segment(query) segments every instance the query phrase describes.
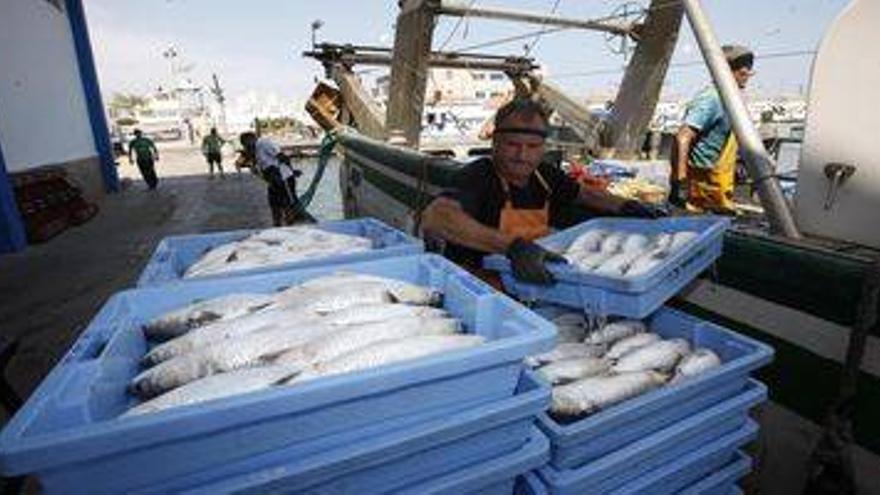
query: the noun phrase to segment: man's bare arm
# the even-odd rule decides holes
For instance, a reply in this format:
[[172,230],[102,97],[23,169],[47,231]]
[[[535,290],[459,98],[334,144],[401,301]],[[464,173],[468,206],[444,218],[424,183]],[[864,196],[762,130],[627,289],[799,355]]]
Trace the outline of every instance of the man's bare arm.
[[434,200],[422,213],[422,225],[426,233],[456,244],[489,253],[504,253],[514,238],[498,230],[486,226],[474,219],[464,211],[458,202],[450,198],[441,197]]
[[671,157],[671,172],[670,181],[685,181],[687,173],[688,158],[693,144],[697,137],[697,131],[688,125],[683,125],[676,135],[675,143],[672,150]]

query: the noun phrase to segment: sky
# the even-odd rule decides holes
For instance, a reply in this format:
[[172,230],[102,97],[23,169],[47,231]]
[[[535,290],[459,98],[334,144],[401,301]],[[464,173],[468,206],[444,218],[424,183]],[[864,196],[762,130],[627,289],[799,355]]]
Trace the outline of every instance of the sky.
[[[103,91],[107,95],[119,92],[143,94],[169,82],[171,68],[162,54],[170,45],[176,48],[180,65],[192,67],[186,75],[198,84],[208,85],[216,73],[230,98],[255,93],[272,93],[293,101],[304,101],[323,72],[319,64],[300,55],[311,46],[311,22],[320,19],[324,25],[317,33],[318,41],[387,46],[393,44],[393,24],[398,11],[396,0],[94,0],[84,0]],[[720,41],[749,45],[760,55],[816,50],[826,29],[849,0],[702,0]],[[547,76],[575,97],[614,89],[621,80],[624,57],[611,49],[620,43],[606,40],[600,33],[573,30],[543,35],[530,53],[546,68]],[[435,28],[433,47],[452,50],[533,31],[541,26],[473,18],[459,23],[458,18],[442,17]],[[758,59],[751,91],[762,96],[797,93],[808,89],[811,56]],[[559,15],[587,19],[609,15],[625,2],[618,0],[476,0],[476,6],[502,7],[548,13],[556,3]],[[699,53],[686,22],[672,63],[686,64],[670,70],[665,89],[667,96],[687,96],[699,90],[709,80],[705,67],[686,63],[699,60]],[[522,55],[524,40],[480,50],[487,54]],[[381,68],[364,72],[366,79],[380,74]],[[647,6],[647,0],[630,3]]]

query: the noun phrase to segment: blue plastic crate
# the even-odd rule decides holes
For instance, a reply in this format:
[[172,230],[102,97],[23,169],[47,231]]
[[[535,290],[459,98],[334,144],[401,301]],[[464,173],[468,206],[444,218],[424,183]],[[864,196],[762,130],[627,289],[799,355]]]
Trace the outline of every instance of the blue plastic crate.
[[707,489],[718,495],[726,495],[731,485],[751,470],[751,459],[737,449],[752,441],[757,435],[757,424],[748,423],[742,428],[715,441],[623,486],[613,492],[614,495],[648,494],[667,495],[688,493],[690,495],[703,494]]
[[[754,438],[757,425],[747,424],[735,432],[720,439],[717,445],[711,445],[688,455],[672,464],[663,467],[628,484],[613,492],[614,495],[633,495],[637,494],[652,495],[670,494],[689,495],[730,495],[736,487],[736,481],[748,474],[752,466],[752,459],[740,450],[732,450]],[[547,487],[536,473],[532,472],[519,477],[513,495],[548,495]],[[695,483],[689,483],[707,472],[711,473]],[[716,464],[719,458],[724,462]]]
[[513,493],[517,478],[546,463],[548,458],[549,441],[537,429],[533,429],[532,435],[528,443],[517,452],[475,465],[471,467],[427,482],[412,486],[398,492],[401,495],[457,495],[466,494],[493,495],[509,495]]
[[545,485],[536,472],[532,471],[519,477],[516,482],[514,491],[514,495],[546,495],[549,493]]
[[715,441],[728,434],[741,428],[749,422],[748,410],[766,400],[767,388],[758,382],[750,381],[749,387],[737,396],[655,433],[579,468],[570,470],[557,470],[548,465],[539,470],[540,477],[553,495],[586,494],[603,494],[610,493],[639,478]]
[[310,456],[298,456],[287,448],[192,476],[151,486],[145,493],[168,493],[186,490],[195,493],[221,493],[251,491],[311,494],[364,493],[390,492],[433,479],[517,451],[525,445],[535,431],[532,422],[534,415],[547,407],[550,390],[529,372],[525,372],[519,385],[516,396],[475,407],[465,411],[431,418],[408,427],[368,438],[355,438]]
[[486,258],[484,264],[487,269],[498,271],[507,290],[523,300],[553,303],[580,309],[589,314],[625,316],[635,318],[644,318],[655,311],[711,265],[722,253],[723,235],[730,222],[727,218],[701,216],[652,220],[605,218],[592,220],[539,240],[539,244],[553,251],[562,252],[578,237],[587,230],[602,228],[635,233],[654,234],[662,232],[695,231],[701,233],[688,247],[675,253],[661,265],[640,276],[628,278],[604,276],[583,272],[568,264],[547,264],[558,282],[551,286],[541,286],[523,283],[513,277],[509,260],[505,256],[495,255]]
[[[333,266],[139,289],[114,296],[0,435],[0,470],[5,475],[35,473],[48,490],[68,491],[71,487],[86,486],[94,493],[119,486],[142,486],[297,444],[306,449],[317,440],[358,428],[388,428],[418,413],[440,409],[459,408],[512,395],[519,379],[523,357],[552,348],[556,333],[550,323],[439,256],[423,255]],[[488,342],[478,347],[357,373],[330,377],[289,388],[279,388],[140,417],[117,418],[136,401],[124,391],[128,382],[139,371],[138,362],[148,347],[140,328],[143,323],[160,314],[193,301],[241,291],[268,292],[339,270],[380,275],[434,287],[443,291],[445,308],[463,322],[467,331],[487,337]]]
[[224,244],[241,240],[260,231],[256,229],[167,237],[161,241],[143,271],[136,286],[141,287],[180,281],[191,281],[270,272],[314,266],[320,266],[418,254],[424,251],[423,242],[373,218],[362,219],[333,221],[324,222],[311,226],[329,232],[365,237],[371,240],[373,249],[371,251],[348,254],[341,254],[263,267],[187,279],[182,278],[185,271],[211,249]]
[[752,461],[748,456],[741,452],[737,452],[734,460],[727,465],[696,483],[689,486],[680,492],[683,495],[729,495],[734,492],[738,491],[737,482],[751,471]]
[[772,360],[773,349],[762,343],[674,309],[664,308],[652,315],[647,322],[651,330],[666,338],[685,338],[695,347],[705,347],[713,350],[722,360],[722,366],[678,384],[666,386],[574,422],[560,423],[545,413],[539,416],[538,425],[550,438],[552,445],[552,465],[558,469],[570,469],[578,467],[720,402],[737,394],[746,386],[749,374]]

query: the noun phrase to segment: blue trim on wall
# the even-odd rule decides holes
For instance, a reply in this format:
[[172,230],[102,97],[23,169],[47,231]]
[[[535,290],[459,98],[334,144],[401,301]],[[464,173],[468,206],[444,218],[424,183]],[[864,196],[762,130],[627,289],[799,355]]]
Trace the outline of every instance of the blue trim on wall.
[[65,0],[65,6],[72,31],[74,44],[92,132],[100,160],[102,176],[105,188],[109,192],[119,192],[119,180],[114,157],[99,84],[96,71],[87,25],[81,0]]
[[20,213],[17,206],[13,189],[10,184],[5,161],[2,150],[2,146],[0,146],[0,252],[6,252],[17,251],[23,249],[27,246],[26,234]]

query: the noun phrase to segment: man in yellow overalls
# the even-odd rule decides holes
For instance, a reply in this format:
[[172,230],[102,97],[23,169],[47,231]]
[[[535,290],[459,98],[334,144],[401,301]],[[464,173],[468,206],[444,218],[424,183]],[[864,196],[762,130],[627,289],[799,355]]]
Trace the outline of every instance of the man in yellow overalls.
[[482,258],[489,253],[504,253],[510,258],[514,275],[519,279],[530,283],[548,284],[554,281],[544,262],[564,261],[558,254],[547,251],[533,241],[548,234],[559,208],[573,203],[584,206],[597,215],[616,216],[655,217],[656,210],[635,201],[629,201],[583,187],[558,168],[542,162],[547,131],[547,112],[541,104],[529,98],[518,97],[498,110],[494,122],[492,157],[474,161],[458,173],[455,187],[434,200],[422,214],[422,226],[427,234],[446,241],[445,255],[490,282],[495,282],[492,276],[482,271]]
[[[724,109],[717,90],[714,86],[703,90],[688,104],[683,124],[677,135],[671,158],[670,202],[693,211],[734,215],[735,211],[733,199],[738,148],[729,119]],[[739,88],[744,89],[753,74],[754,54],[743,46],[724,46],[723,50]],[[682,197],[686,191],[687,197]]]

